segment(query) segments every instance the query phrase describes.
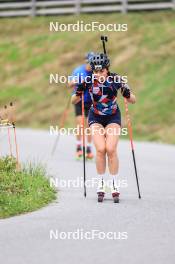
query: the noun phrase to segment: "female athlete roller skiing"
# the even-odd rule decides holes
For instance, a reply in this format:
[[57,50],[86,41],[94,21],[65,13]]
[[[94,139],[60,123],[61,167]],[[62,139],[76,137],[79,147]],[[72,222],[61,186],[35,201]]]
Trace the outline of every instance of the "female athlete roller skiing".
[[106,54],[100,53],[96,53],[91,57],[89,61],[95,78],[90,85],[85,83],[83,85],[79,85],[76,92],[72,97],[72,103],[76,103],[80,100],[82,92],[88,87],[92,100],[92,105],[90,111],[89,110],[88,122],[91,129],[93,141],[96,149],[96,167],[99,180],[97,191],[98,197],[98,201],[102,203],[105,193],[105,183],[104,178],[106,170],[106,157],[108,160],[108,164],[110,180],[110,187],[112,195],[114,202],[119,202],[119,197],[120,193],[117,185],[117,181],[119,166],[119,162],[117,152],[117,147],[119,139],[121,128],[121,115],[119,107],[117,103],[117,94],[120,89],[122,95],[126,98],[128,103],[135,103],[136,99],[134,94],[131,91],[128,85],[122,81],[122,79],[116,74],[109,72],[110,61]]

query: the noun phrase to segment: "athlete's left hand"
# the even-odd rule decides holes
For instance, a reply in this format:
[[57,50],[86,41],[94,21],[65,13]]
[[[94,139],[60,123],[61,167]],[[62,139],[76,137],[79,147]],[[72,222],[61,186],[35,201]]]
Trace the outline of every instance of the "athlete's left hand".
[[126,83],[121,89],[121,92],[123,96],[124,97],[128,99],[130,98],[131,94],[131,92],[129,87]]
[[76,91],[76,94],[77,96],[81,96],[83,91],[84,91],[85,87],[85,86],[82,82],[80,85],[79,83]]

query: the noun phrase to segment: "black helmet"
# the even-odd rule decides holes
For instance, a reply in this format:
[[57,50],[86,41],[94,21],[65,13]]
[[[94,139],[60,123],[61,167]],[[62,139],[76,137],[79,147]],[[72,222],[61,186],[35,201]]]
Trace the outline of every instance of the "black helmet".
[[110,65],[110,61],[106,54],[100,53],[95,53],[94,55],[89,58],[89,63],[91,67],[92,70],[100,70],[106,68],[108,68]]

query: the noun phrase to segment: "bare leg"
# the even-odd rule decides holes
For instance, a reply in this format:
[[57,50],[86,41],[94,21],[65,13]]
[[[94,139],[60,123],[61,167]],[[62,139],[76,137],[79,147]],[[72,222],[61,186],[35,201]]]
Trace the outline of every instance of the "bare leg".
[[97,173],[100,174],[104,174],[106,169],[106,156],[105,141],[106,143],[105,135],[105,131],[102,125],[96,123],[92,125],[91,126],[92,136],[93,140],[96,150],[96,165]]
[[76,137],[77,141],[81,141],[81,126],[82,120],[82,116],[76,116],[76,126],[80,127],[79,128],[78,133]]
[[108,158],[108,162],[109,170],[110,174],[115,175],[118,173],[119,166],[119,162],[117,152],[117,147],[119,138],[120,126],[117,124],[111,123],[113,124],[109,124],[105,129],[106,133],[106,149]]

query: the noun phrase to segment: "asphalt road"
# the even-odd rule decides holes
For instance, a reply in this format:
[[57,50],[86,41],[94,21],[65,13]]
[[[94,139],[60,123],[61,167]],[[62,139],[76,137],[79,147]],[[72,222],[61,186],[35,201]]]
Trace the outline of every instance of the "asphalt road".
[[[120,183],[126,183],[120,188],[121,194],[121,200],[119,204],[114,204],[108,194],[103,204],[97,204],[96,188],[89,187],[87,191],[87,199],[83,198],[83,189],[74,185],[70,180],[78,181],[82,176],[83,167],[81,162],[76,162],[74,158],[75,141],[73,137],[62,136],[55,156],[51,159],[50,154],[55,137],[50,135],[46,132],[23,129],[17,131],[20,150],[20,158],[24,161],[40,161],[47,164],[48,170],[59,182],[59,191],[57,201],[38,211],[0,221],[0,263],[7,264],[53,264],[57,263],[64,264],[90,264],[94,263],[103,264],[109,263],[132,264],[175,264],[175,189],[174,185],[175,181],[175,147],[167,145],[150,143],[136,143],[136,156],[142,196],[142,200],[138,199],[129,141],[121,141],[119,145],[120,167]],[[87,162],[87,176],[89,180],[96,177],[95,162]],[[5,139],[1,134],[0,141],[1,149],[5,149]],[[109,235],[115,235],[115,239],[110,239]],[[78,239],[78,232],[82,234]]]

